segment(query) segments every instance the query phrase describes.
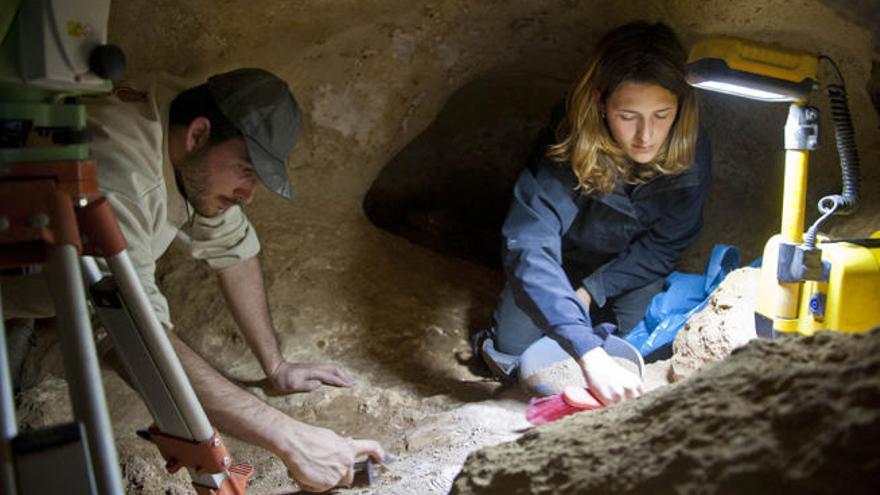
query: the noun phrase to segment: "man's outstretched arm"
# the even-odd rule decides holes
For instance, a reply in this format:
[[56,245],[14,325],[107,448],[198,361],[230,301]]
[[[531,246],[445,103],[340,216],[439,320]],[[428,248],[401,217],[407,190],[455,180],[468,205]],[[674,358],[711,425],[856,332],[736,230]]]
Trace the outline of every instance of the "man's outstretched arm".
[[339,436],[327,429],[311,426],[295,420],[231,383],[173,333],[169,331],[169,338],[210,421],[220,431],[273,452],[280,457],[287,467],[291,476],[304,488],[311,491],[325,491],[335,486],[350,484],[354,477],[353,466],[356,457],[368,455],[378,462],[382,462],[385,453],[376,441],[348,439]]
[[297,392],[313,390],[323,384],[346,387],[354,384],[354,380],[337,367],[323,364],[307,364],[291,363],[285,360],[280,350],[275,330],[272,322],[259,261],[257,257],[253,257],[218,272],[219,282],[225,301],[245,339],[259,361],[271,385],[279,392]]

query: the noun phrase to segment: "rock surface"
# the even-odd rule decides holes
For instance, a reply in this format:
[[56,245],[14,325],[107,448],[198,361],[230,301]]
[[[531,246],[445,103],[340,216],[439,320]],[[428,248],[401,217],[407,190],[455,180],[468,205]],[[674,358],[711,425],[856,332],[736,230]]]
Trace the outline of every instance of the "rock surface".
[[880,329],[864,336],[829,333],[775,341],[754,340],[726,360],[710,366],[689,379],[654,392],[638,400],[602,410],[577,414],[527,433],[518,440],[471,454],[453,486],[453,494],[492,493],[580,493],[605,494],[700,493],[724,494],[743,493],[875,493],[880,479],[880,394]]
[[707,364],[719,361],[730,355],[733,350],[756,338],[754,315],[755,301],[760,270],[755,268],[741,268],[730,273],[711,295],[705,308],[693,316],[679,333],[673,343],[674,353],[670,361],[670,380],[677,381],[686,378]]

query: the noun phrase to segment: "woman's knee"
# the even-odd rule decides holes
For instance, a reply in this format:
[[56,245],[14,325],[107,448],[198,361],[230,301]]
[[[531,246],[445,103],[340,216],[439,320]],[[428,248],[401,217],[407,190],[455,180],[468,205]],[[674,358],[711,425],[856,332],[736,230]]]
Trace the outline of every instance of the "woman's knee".
[[619,335],[626,335],[644,319],[647,310],[653,298],[664,289],[665,278],[660,278],[651,283],[622,295],[614,300],[613,305],[613,309],[617,319],[618,331]]
[[495,346],[498,351],[513,355],[519,355],[534,342],[544,335],[537,327],[529,316],[517,305],[510,288],[506,285],[499,298],[499,302],[493,316],[495,327]]

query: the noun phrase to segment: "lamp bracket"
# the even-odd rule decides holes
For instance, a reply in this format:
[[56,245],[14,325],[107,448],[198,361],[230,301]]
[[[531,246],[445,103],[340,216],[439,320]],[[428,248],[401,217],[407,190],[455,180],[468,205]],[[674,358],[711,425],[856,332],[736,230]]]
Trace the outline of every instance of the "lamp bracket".
[[795,150],[810,151],[815,149],[818,145],[819,128],[818,124],[819,116],[819,112],[817,108],[811,106],[796,104],[790,105],[788,117],[785,126],[785,150]]
[[831,265],[828,261],[822,260],[822,250],[798,244],[781,243],[779,247],[777,270],[777,281],[791,283],[809,280],[827,282],[829,277]]

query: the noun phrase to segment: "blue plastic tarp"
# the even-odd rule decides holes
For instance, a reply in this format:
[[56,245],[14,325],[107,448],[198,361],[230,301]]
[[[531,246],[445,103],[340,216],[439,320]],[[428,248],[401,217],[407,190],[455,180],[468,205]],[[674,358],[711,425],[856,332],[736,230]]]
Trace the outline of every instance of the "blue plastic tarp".
[[644,320],[624,338],[644,356],[648,355],[673,341],[678,332],[691,316],[705,307],[710,295],[726,276],[730,272],[740,267],[740,256],[739,251],[735,246],[717,245],[713,248],[704,275],[673,272],[667,277],[664,287],[664,291],[656,295],[649,306]]

